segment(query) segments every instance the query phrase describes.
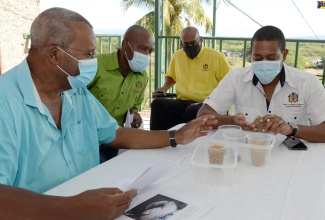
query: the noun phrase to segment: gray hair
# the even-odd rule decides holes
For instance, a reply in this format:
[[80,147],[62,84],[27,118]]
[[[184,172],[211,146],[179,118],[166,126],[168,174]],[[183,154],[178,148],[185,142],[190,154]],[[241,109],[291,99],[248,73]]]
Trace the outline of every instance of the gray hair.
[[74,37],[74,33],[72,30],[72,24],[79,21],[84,22],[93,28],[89,21],[79,14],[73,11],[67,9],[55,7],[46,10],[39,14],[32,24],[30,33],[31,39],[31,49],[37,50],[45,47],[51,45],[57,45],[62,47],[66,47],[73,41]]

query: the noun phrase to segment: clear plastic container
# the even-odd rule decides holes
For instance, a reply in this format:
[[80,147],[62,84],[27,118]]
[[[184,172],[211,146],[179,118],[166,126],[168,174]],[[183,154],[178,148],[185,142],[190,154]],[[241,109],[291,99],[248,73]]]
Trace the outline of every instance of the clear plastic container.
[[[237,148],[238,159],[238,163],[243,163],[252,165],[257,166],[264,166],[269,162],[271,155],[275,142],[275,136],[271,134],[266,133],[254,132],[247,132],[246,137],[246,141],[243,143],[232,141],[225,141],[223,137],[213,135],[212,137],[214,141],[219,141],[223,143],[225,147],[233,147]],[[232,130],[234,133],[239,131]],[[221,139],[215,139],[219,137]]]
[[239,126],[235,125],[223,125],[219,126],[216,132],[212,137],[212,139],[217,140],[223,140],[223,134],[225,131],[232,130],[241,130],[243,129]]
[[[221,185],[223,186],[228,185],[231,183],[234,172],[237,165],[237,149],[234,147],[227,147],[224,142],[209,141],[198,144],[194,152],[190,161],[193,175],[195,180],[199,183],[211,184],[216,185]],[[224,147],[224,151],[223,160],[222,164],[210,164],[209,159],[208,148],[215,145],[219,145]]]

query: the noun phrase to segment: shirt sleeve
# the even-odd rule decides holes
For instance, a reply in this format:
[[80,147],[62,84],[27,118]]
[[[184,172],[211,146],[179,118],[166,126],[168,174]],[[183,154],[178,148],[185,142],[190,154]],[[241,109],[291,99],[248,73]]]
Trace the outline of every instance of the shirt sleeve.
[[230,71],[220,82],[218,85],[206,99],[205,98],[204,104],[207,104],[214,109],[217,113],[222,115],[226,115],[230,107],[234,104],[235,100],[235,83],[232,76],[235,74]]
[[92,95],[89,93],[91,98],[90,102],[92,105],[93,110],[93,114],[95,118],[96,126],[97,126],[98,140],[100,144],[107,143],[109,143],[115,139],[116,135],[116,131],[119,127],[116,120],[112,117],[98,100]]
[[172,78],[175,82],[177,81],[176,77],[175,66],[175,58],[176,54],[174,54],[171,59],[170,63],[169,64],[168,71],[167,71],[165,76],[168,76]]
[[325,106],[325,91],[324,87],[319,81],[317,77],[318,76],[311,76],[308,86],[305,91],[307,92],[308,96],[304,98],[307,103],[307,110],[306,108],[307,113],[312,125],[317,125],[325,121],[325,110],[324,112]]
[[18,159],[19,151],[18,146],[20,146],[20,144],[15,133],[13,125],[8,119],[10,117],[5,117],[2,110],[1,110],[0,115],[0,125],[1,123],[0,130],[1,137],[0,140],[0,184],[13,185],[16,178],[18,167]]
[[223,79],[226,74],[231,70],[231,68],[228,61],[226,57],[223,53],[219,52],[218,51],[217,61],[218,65],[217,66],[218,70],[216,74],[217,74],[216,77],[219,82]]

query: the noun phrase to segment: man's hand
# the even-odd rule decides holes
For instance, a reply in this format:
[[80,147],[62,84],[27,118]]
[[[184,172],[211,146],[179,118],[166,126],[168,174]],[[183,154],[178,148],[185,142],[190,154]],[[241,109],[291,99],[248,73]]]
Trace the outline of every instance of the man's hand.
[[139,127],[142,123],[142,119],[140,114],[137,112],[133,112],[134,116],[133,114],[133,122],[131,123],[131,127],[134,128],[139,128]]
[[260,119],[260,122],[266,122],[266,124],[262,130],[262,132],[267,132],[272,133],[275,135],[279,133],[283,135],[290,135],[292,132],[292,127],[280,117],[276,115],[266,115]]
[[189,143],[199,137],[204,136],[208,134],[207,130],[212,130],[214,124],[215,126],[218,122],[214,115],[203,115],[189,122],[181,128],[180,129],[176,131],[175,136],[176,142],[179,144],[185,144]]
[[165,88],[165,87],[162,87],[158,88],[152,92],[152,97],[154,98],[153,94],[154,95],[156,93],[162,92],[164,95],[165,97],[166,95],[166,93],[168,89]]
[[234,124],[239,126],[242,127],[243,130],[250,131],[257,131],[257,128],[256,130],[255,125],[250,123],[246,121],[246,118],[244,114],[243,113],[239,113],[235,115],[234,120]]
[[79,209],[75,211],[80,215],[80,219],[114,219],[123,214],[130,204],[132,200],[137,194],[137,190],[131,190],[126,192],[122,192],[122,191],[116,188],[102,188],[100,189],[90,190],[82,193],[73,197],[74,201],[71,208],[72,212],[75,207]]

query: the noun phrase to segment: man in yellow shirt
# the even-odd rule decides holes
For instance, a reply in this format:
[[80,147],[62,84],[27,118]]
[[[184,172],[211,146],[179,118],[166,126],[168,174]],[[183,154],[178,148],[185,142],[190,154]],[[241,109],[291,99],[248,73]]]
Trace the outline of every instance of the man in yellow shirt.
[[168,129],[178,124],[187,122],[195,118],[198,111],[201,106],[203,101],[213,90],[230,69],[230,66],[223,53],[216,51],[215,49],[203,47],[202,42],[203,40],[196,27],[186,27],[181,33],[181,44],[183,49],[176,51],[172,58],[165,78],[165,82],[163,86],[153,91],[153,95],[157,93],[161,92],[165,95],[169,88],[176,84],[176,91],[177,99],[172,99],[158,98],[154,99],[151,105],[151,111],[150,130],[163,130]]

